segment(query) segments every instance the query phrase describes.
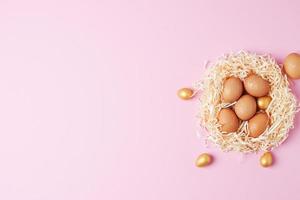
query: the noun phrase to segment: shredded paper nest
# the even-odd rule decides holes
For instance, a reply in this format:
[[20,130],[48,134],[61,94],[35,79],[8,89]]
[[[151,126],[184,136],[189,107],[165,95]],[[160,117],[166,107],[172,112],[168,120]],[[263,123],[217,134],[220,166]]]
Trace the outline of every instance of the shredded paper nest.
[[[207,141],[211,142],[225,151],[234,151],[246,153],[271,150],[281,144],[288,136],[289,129],[293,128],[294,117],[297,110],[297,102],[289,87],[289,83],[286,75],[283,75],[280,67],[273,58],[268,55],[260,55],[241,51],[243,52],[234,53],[226,55],[209,66],[203,79],[195,85],[195,89],[203,90],[199,99],[200,101],[198,115],[201,126],[207,130],[207,133],[204,133]],[[221,102],[221,96],[223,88],[223,82],[227,77],[234,76],[244,80],[252,71],[270,82],[271,88],[270,95],[272,100],[266,111],[270,118],[270,124],[263,134],[256,138],[249,137],[248,125],[248,121],[244,121],[236,132],[225,134],[220,131],[217,117],[220,109],[233,106],[235,102],[230,104]]]

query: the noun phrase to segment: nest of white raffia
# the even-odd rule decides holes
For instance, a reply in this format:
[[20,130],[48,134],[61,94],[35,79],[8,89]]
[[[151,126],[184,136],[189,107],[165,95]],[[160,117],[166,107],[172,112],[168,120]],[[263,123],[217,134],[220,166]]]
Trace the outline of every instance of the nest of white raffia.
[[[198,116],[202,127],[206,129],[208,133],[204,133],[207,141],[211,142],[225,151],[234,151],[246,153],[260,151],[271,150],[281,144],[288,136],[288,132],[293,126],[294,118],[297,111],[297,102],[289,87],[289,83],[287,77],[282,72],[280,67],[273,58],[268,55],[259,55],[242,51],[242,52],[228,54],[220,58],[214,63],[209,66],[203,79],[195,85],[195,89],[202,90],[199,100],[200,100]],[[221,102],[221,96],[223,88],[223,82],[228,77],[234,76],[244,80],[252,71],[267,80],[268,80],[271,86],[271,90],[269,94],[272,100],[266,111],[270,119],[270,124],[263,134],[256,138],[249,137],[248,121],[242,122],[238,130],[234,132],[227,134],[222,133],[219,128],[221,126],[218,122],[217,117],[220,109],[233,106],[235,102],[230,104]]]

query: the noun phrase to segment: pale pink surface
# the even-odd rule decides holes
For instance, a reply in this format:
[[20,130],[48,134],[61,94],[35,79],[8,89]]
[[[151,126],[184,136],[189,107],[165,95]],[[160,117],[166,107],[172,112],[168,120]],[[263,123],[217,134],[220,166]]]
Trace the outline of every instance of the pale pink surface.
[[[258,155],[251,155],[244,158],[232,153],[222,153],[214,148],[205,148],[196,136],[195,114],[197,101],[183,102],[176,97],[177,88],[191,84],[202,77],[204,60],[213,60],[223,53],[242,49],[264,53],[271,53],[280,61],[291,51],[300,51],[300,3],[296,1],[232,1],[215,1],[127,0],[121,1],[99,0],[75,0],[21,1],[1,0],[0,5],[0,133],[0,199],[7,200],[140,200],[169,199],[173,200],[226,199],[234,200],[247,199],[300,199],[299,187],[300,181],[300,153],[299,116],[289,139],[274,152],[277,161],[273,168],[263,169],[258,165]],[[194,166],[195,159],[200,152],[211,152],[215,157],[215,163],[208,168],[199,169]],[[294,91],[300,93],[300,81],[295,83]]]

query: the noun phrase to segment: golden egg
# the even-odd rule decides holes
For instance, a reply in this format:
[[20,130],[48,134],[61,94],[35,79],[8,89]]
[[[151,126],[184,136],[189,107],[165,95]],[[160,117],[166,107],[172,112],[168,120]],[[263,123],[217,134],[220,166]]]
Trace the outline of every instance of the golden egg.
[[291,78],[295,79],[299,79],[300,77],[300,54],[294,53],[290,53],[285,59],[283,64],[284,68],[285,71],[287,75]]
[[256,102],[255,98],[249,95],[243,95],[237,102],[234,106],[234,108],[235,112],[239,119],[244,120],[248,120],[255,115],[257,108]]
[[259,108],[260,109],[264,110],[267,109],[267,108],[269,105],[272,99],[270,96],[267,96],[263,97],[259,97],[257,100],[257,104]]
[[251,74],[245,79],[244,84],[245,89],[247,92],[249,94],[255,97],[260,97],[265,96],[269,93],[270,89],[270,85],[268,81],[259,76],[255,74]]
[[271,152],[265,152],[260,158],[260,163],[262,167],[268,167],[272,165],[273,163],[273,157]]
[[199,155],[196,161],[196,166],[199,167],[204,167],[210,164],[211,164],[213,159],[211,155],[207,153],[202,153],[204,154]]
[[178,90],[177,94],[179,97],[180,98],[184,100],[188,100],[192,98],[194,93],[194,91],[192,89],[188,88],[183,88],[179,90]]

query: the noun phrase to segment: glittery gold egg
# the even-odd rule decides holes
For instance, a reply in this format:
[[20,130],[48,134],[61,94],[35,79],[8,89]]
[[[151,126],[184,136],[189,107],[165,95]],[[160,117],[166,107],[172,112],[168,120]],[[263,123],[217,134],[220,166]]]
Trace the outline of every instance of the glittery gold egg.
[[192,89],[188,88],[180,88],[182,89],[178,90],[177,94],[180,98],[184,100],[188,100],[192,98],[193,96],[194,91]]
[[257,104],[259,108],[263,110],[267,109],[267,108],[272,100],[272,98],[268,96],[263,96],[265,97],[259,97],[257,100]]
[[271,153],[272,152],[266,152],[261,156],[260,161],[260,163],[262,167],[268,167],[272,165],[273,163],[273,157]]
[[202,153],[204,154],[199,155],[196,161],[196,166],[199,167],[204,167],[210,164],[211,164],[212,160],[212,156],[211,155],[207,153]]

